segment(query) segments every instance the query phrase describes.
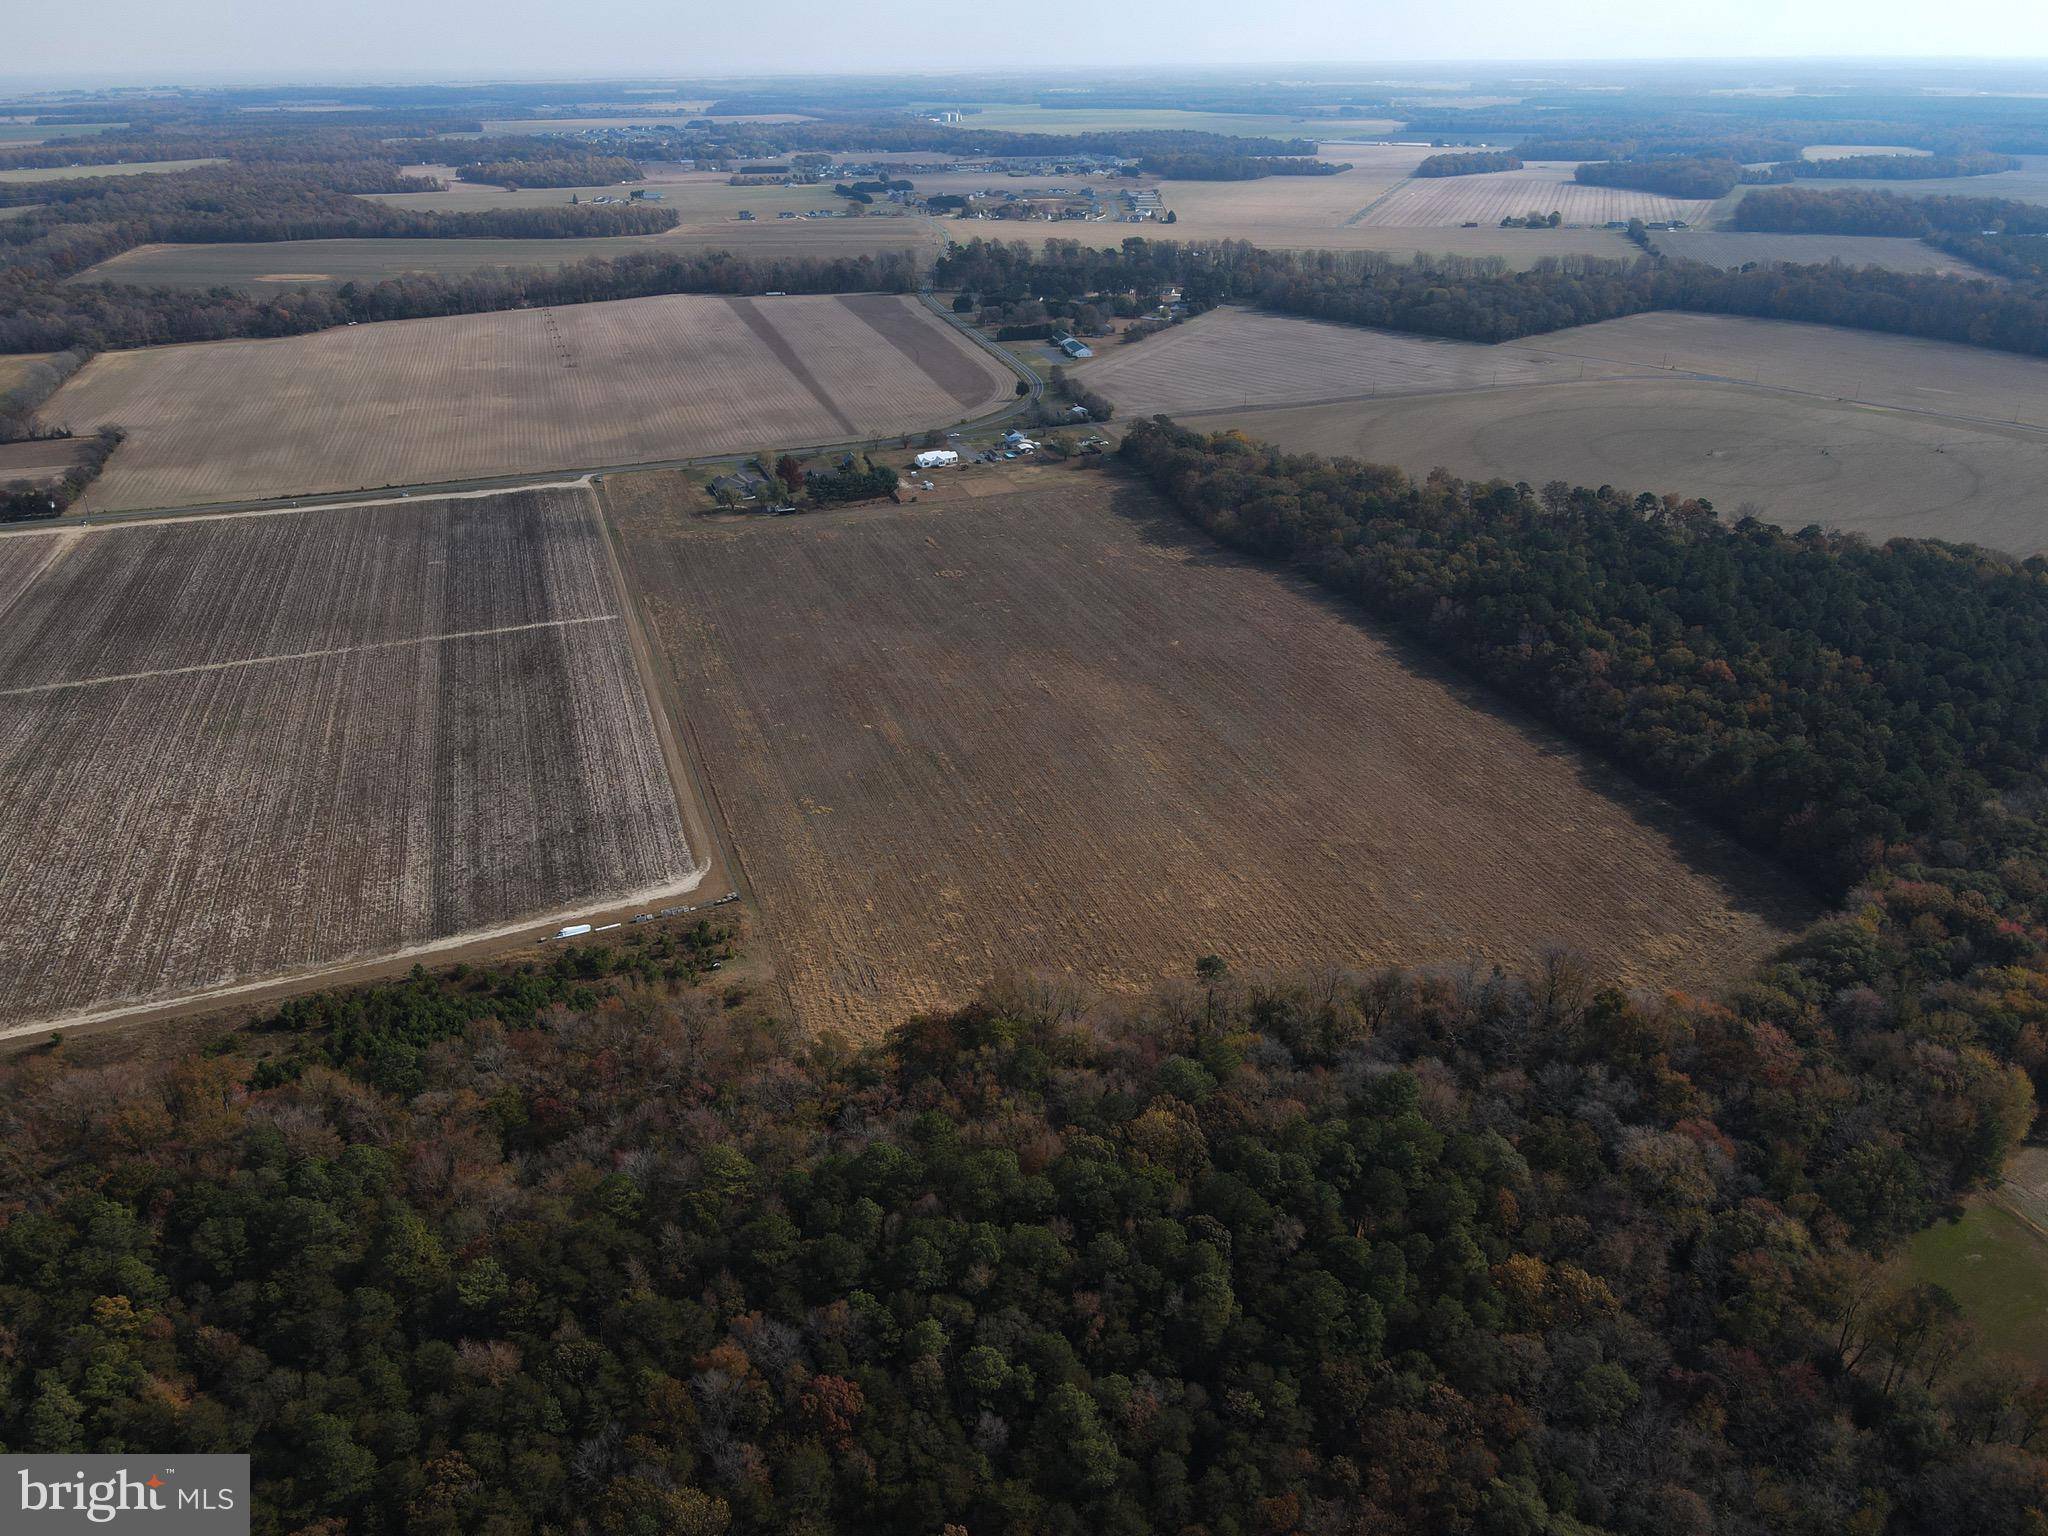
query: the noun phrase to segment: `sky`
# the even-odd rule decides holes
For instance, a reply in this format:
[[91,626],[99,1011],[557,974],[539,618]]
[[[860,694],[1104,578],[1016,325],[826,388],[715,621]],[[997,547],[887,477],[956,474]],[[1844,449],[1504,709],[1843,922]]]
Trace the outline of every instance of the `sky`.
[[1238,65],[1289,62],[1701,58],[1948,57],[2048,59],[2048,2],[2035,0],[1719,0],[1712,5],[1629,0],[1398,0],[1115,0],[1111,5],[1024,11],[968,7],[955,0],[756,0],[741,6],[626,0],[360,0],[337,6],[220,0],[0,0],[0,75],[16,82],[56,78],[67,84],[701,75],[1018,69],[1042,74],[1056,60],[1078,65]]

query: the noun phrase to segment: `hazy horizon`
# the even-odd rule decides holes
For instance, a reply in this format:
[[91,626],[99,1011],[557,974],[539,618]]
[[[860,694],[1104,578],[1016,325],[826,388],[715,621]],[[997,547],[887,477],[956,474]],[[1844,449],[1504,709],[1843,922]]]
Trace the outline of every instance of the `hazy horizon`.
[[1636,8],[1589,0],[1538,13],[1485,0],[1446,0],[1424,12],[1306,0],[1247,13],[1217,0],[1141,0],[1090,16],[1084,35],[1065,37],[1056,27],[1031,34],[1034,51],[1054,41],[1080,57],[1073,63],[1020,62],[1004,52],[1020,29],[995,30],[935,0],[898,0],[857,10],[816,0],[772,0],[745,13],[695,17],[623,0],[594,0],[570,14],[531,0],[437,0],[425,5],[369,0],[348,12],[345,27],[312,28],[258,0],[212,0],[173,9],[148,0],[85,0],[44,32],[16,27],[0,83],[52,87],[587,79],[875,74],[1018,73],[1297,67],[1326,71],[1349,59],[1361,68],[1635,64],[2021,66],[2048,62],[2048,8],[2025,0],[1969,0],[1944,10],[1823,0],[1789,9],[1778,0],[1738,0],[1714,9]]

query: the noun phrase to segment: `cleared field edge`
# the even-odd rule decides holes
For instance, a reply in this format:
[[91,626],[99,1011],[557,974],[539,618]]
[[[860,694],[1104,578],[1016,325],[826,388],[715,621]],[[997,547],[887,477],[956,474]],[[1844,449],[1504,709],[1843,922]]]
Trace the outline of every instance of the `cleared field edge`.
[[649,633],[650,625],[636,568],[625,559],[609,498],[600,480],[591,486],[603,548],[642,695],[668,773],[687,847],[695,852],[696,866],[690,888],[696,888],[715,875],[736,887],[743,875],[728,856],[714,815],[715,805],[698,759],[688,744],[688,717],[682,709],[672,670],[662,664],[660,649]]
[[593,900],[492,926],[387,950],[367,950],[314,966],[269,974],[236,983],[132,1001],[20,1023],[0,1024],[0,1042],[131,1018],[194,1011],[297,983],[313,983],[370,965],[426,958],[499,940],[543,937],[535,931],[610,911],[692,893],[701,887],[706,874],[702,865],[696,872],[679,882],[602,895]]
[[[361,943],[323,957],[316,964],[251,970],[222,984],[119,993],[77,1008],[57,1006],[31,1017],[0,1018],[0,1041],[145,1015],[166,1016],[351,971],[484,945],[503,939],[543,937],[539,931],[581,916],[617,911],[695,892],[718,866],[705,817],[695,800],[665,707],[655,691],[646,646],[602,508],[587,480],[545,488],[572,498],[586,527],[612,613],[603,622],[616,624],[631,676],[570,680],[579,700],[567,725],[574,735],[587,738],[595,728],[591,691],[615,683],[626,696],[625,733],[641,738],[639,756],[651,749],[668,792],[662,799],[672,813],[681,865],[656,882],[625,887],[600,885],[578,894],[573,904],[514,911],[488,923],[472,923],[413,943]],[[19,599],[82,541],[183,522],[215,523],[249,517],[344,515],[368,507],[394,507],[394,501],[334,504],[197,519],[158,519],[139,524],[65,530],[0,540],[0,611]],[[486,499],[479,495],[408,502],[408,510],[431,512],[439,500]],[[416,642],[437,649],[459,636],[436,637]],[[582,772],[596,764],[597,752],[578,760]],[[387,881],[403,879],[403,870],[380,872]]]

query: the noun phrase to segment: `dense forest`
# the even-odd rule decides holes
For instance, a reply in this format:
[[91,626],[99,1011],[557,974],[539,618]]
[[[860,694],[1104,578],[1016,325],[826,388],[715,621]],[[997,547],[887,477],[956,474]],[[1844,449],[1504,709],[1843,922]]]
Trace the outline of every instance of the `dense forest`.
[[[254,1452],[255,1531],[677,1533],[1315,1531],[1746,1533],[1854,1528],[2018,1536],[2048,1498],[2036,1457],[2043,1384],[2026,1372],[1959,1362],[1960,1329],[1942,1297],[1888,1286],[1827,1191],[1860,1159],[1905,1182],[1964,1173],[1905,1137],[1921,1125],[1975,1124],[1994,1153],[2026,1109],[2025,1084],[1969,1054],[1945,1083],[1908,1065],[1912,1024],[1875,1001],[1832,1002],[1845,962],[1822,949],[1776,968],[1767,997],[1732,1006],[1630,1002],[1562,962],[1527,982],[1375,977],[1286,986],[1215,975],[1137,1008],[1081,1012],[1058,995],[1017,988],[858,1052],[792,1037],[717,994],[587,981],[580,1001],[451,1008],[425,981],[298,1011],[252,1039],[166,1065],[71,1066],[61,1051],[0,1067],[10,1202],[0,1232],[0,1297],[8,1320],[0,1440],[54,1452],[133,1444]],[[544,975],[470,980],[546,996],[562,990]],[[1844,1016],[1858,1021],[1855,1047],[1825,1045]]]
[[[453,142],[435,138],[435,130],[415,123],[382,119],[344,126],[269,118],[260,121],[141,123],[102,134],[52,138],[39,145],[0,144],[0,170],[37,169],[217,158],[248,166],[289,164],[299,166],[377,163],[392,165],[441,162]],[[449,124],[449,131],[478,128],[480,124]]]
[[1512,272],[1500,258],[1399,260],[1374,252],[1271,252],[1239,242],[1188,243],[1132,239],[1110,251],[1050,240],[1040,247],[977,240],[952,247],[936,266],[934,282],[991,298],[1097,299],[1105,307],[1120,293],[1155,294],[1168,285],[1179,285],[1191,312],[1226,302],[1249,303],[1308,317],[1486,342],[1509,340],[1650,310],[1735,314],[1847,326],[2048,356],[2048,296],[2004,283],[1831,265],[1759,267],[1746,273],[1657,257],[1625,262],[1586,258],[1547,258],[1526,272]]
[[1855,188],[1775,188],[1747,194],[1734,209],[1733,227],[1743,230],[1801,233],[1918,236],[1941,233],[1973,235],[1992,230],[2021,236],[2048,234],[2048,206],[2007,199],[1940,194],[1903,195],[1886,190]]
[[[2005,717],[2015,758],[2039,753],[2043,567],[1920,543],[1887,548],[1719,523],[1702,504],[1397,476],[1138,423],[1123,457],[1186,514],[1242,549],[1294,562],[1545,709],[1614,721],[1621,760],[1647,768],[1695,726],[1810,806],[1807,847],[1834,835],[1865,876],[1845,907],[1723,998],[1619,993],[1563,955],[1525,974],[1234,976],[1210,959],[1150,999],[1090,1005],[1059,984],[1011,983],[864,1047],[793,1037],[745,986],[710,974],[734,941],[709,925],[554,953],[547,964],[409,980],[292,1002],[260,1027],[166,1062],[68,1043],[0,1063],[0,1444],[48,1452],[144,1445],[254,1452],[256,1531],[682,1533],[928,1532],[1729,1536],[2033,1536],[2048,1513],[2048,1381],[2024,1364],[1976,1355],[1952,1297],[1892,1277],[1888,1246],[1996,1171],[2029,1124],[2048,1051],[2048,847],[2025,770],[1982,767]],[[1875,863],[1861,845],[1869,780],[1824,758],[1859,756],[1905,798]],[[1854,733],[1836,692],[1913,737],[1910,749]]]
[[1524,164],[1522,157],[1513,151],[1463,151],[1433,154],[1421,161],[1411,174],[1417,178],[1434,178],[1520,169]]
[[498,185],[509,189],[599,186],[643,180],[643,172],[636,161],[615,156],[551,154],[543,158],[475,160],[458,167],[457,176],[463,181]]
[[1795,163],[1794,174],[1803,179],[1883,179],[1896,180],[1937,179],[1986,175],[2017,169],[2022,163],[2014,156],[1980,151],[1957,155],[1858,155],[1821,159],[1802,159]]
[[2016,168],[2022,162],[2009,155],[1979,151],[1955,155],[1867,155],[1814,160],[1796,156],[1768,164],[1749,165],[1728,156],[1691,156],[1635,155],[1601,160],[1577,166],[1574,175],[1580,183],[1633,188],[1681,198],[1718,198],[1742,184],[1781,184],[1797,179],[1932,179],[1986,175]]

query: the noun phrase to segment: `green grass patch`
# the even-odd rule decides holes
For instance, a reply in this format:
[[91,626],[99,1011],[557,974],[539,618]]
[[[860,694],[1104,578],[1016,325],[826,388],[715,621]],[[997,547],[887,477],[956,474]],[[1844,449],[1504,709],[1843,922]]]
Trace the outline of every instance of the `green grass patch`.
[[2048,1241],[2004,1207],[1988,1200],[1973,1203],[1958,1220],[1940,1222],[1915,1236],[1901,1259],[1902,1278],[1910,1282],[1932,1282],[1944,1286],[1960,1300],[1977,1332],[1977,1354],[2011,1353],[2048,1368]]

